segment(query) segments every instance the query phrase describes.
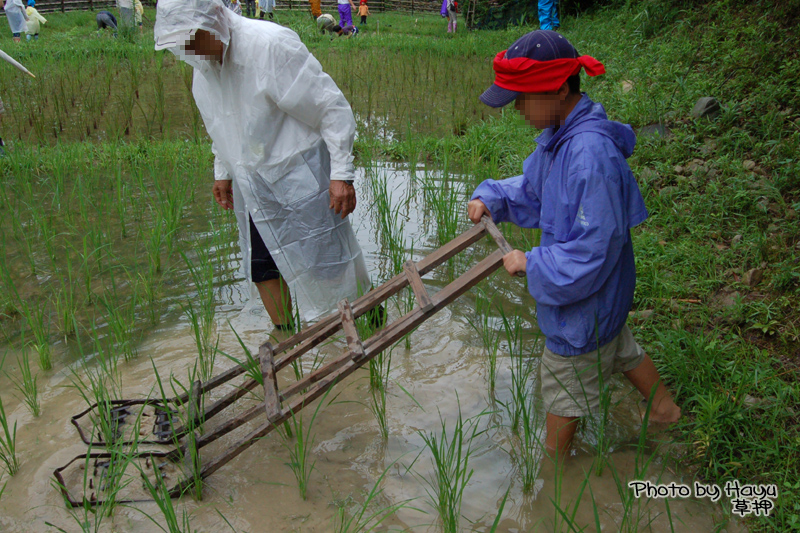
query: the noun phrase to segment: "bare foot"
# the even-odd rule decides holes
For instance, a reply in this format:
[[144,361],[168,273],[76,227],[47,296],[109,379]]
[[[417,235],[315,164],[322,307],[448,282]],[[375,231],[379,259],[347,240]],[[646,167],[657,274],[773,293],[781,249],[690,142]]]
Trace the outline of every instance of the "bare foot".
[[[665,425],[671,425],[677,422],[681,416],[681,409],[670,399],[666,398],[663,400],[668,400],[668,405],[659,405],[658,408],[652,407],[650,411],[648,421]],[[640,403],[640,411],[643,420],[647,407],[647,402],[643,400]],[[661,401],[662,404],[667,403],[666,401]]]

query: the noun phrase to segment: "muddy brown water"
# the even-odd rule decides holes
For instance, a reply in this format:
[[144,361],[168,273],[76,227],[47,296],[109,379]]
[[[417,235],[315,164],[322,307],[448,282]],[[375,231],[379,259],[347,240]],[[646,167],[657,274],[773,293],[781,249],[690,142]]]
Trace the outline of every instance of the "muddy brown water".
[[[387,467],[376,509],[408,500],[412,501],[383,524],[386,528],[438,531],[437,514],[431,506],[424,481],[433,471],[420,432],[439,432],[443,418],[451,429],[460,408],[465,419],[490,409],[497,412],[480,418],[480,425],[488,430],[474,441],[470,467],[475,470],[463,496],[461,530],[488,531],[505,493],[509,494],[498,531],[553,531],[558,518],[551,500],[557,498],[552,470],[545,464],[531,494],[523,494],[518,470],[510,453],[512,438],[506,413],[488,394],[486,360],[481,341],[468,322],[475,312],[475,296],[470,292],[423,324],[411,336],[410,350],[399,344],[392,352],[387,414],[389,438],[382,440],[374,416],[364,404],[368,395],[368,370],[361,369],[332,390],[311,430],[315,437],[310,460],[316,461],[305,502],[301,499],[290,467],[286,441],[275,431],[207,479],[202,502],[187,496],[176,502],[179,512],[189,513],[194,531],[231,531],[226,520],[238,531],[332,531],[337,508],[356,509]],[[3,476],[6,489],[0,501],[0,530],[12,532],[47,531],[46,521],[68,531],[80,531],[53,485],[52,471],[87,450],[68,420],[87,406],[73,387],[70,367],[38,373],[42,415],[35,420],[16,397],[8,377],[0,376],[5,412],[18,424],[17,445],[22,468],[14,477]],[[197,357],[189,322],[183,317],[168,318],[138,345],[138,359],[120,363],[125,398],[153,396],[155,365],[161,376],[174,375],[185,383],[188,370]],[[221,350],[233,355],[242,352],[227,320],[252,350],[265,340],[272,326],[259,304],[250,301],[247,284],[239,280],[218,289],[217,326]],[[611,437],[611,459],[621,479],[630,479],[636,459],[635,443],[640,429],[638,398],[627,384],[617,379],[607,434]],[[414,244],[416,260],[437,246],[424,219],[424,209],[407,170],[378,164],[372,172],[385,173],[394,203],[410,197],[403,212],[405,246]],[[593,466],[595,437],[590,430],[582,430],[561,480],[562,507],[575,505],[582,481]],[[670,511],[675,531],[710,531],[726,517],[719,507],[700,500],[670,500]],[[601,476],[591,475],[590,484],[603,531],[619,531],[623,517],[622,504],[610,467]],[[158,529],[147,515],[163,525],[163,518],[155,503],[139,503],[118,507],[112,518],[103,519],[98,531],[150,532]],[[367,187],[352,221],[375,279],[385,266]],[[522,285],[498,271],[486,286],[520,296],[506,304],[508,311],[519,314],[526,325],[526,338],[532,347],[537,340],[532,299],[522,295]],[[662,501],[642,502],[638,530],[671,531],[668,516]],[[692,478],[657,454],[645,478],[690,483]],[[508,401],[511,379],[509,356],[502,346],[498,360],[497,399]],[[575,514],[576,524],[594,529],[594,508],[587,488]],[[320,356],[335,357],[345,349],[341,339],[318,350]],[[436,291],[448,281],[440,272],[425,280],[429,291]],[[217,373],[233,366],[227,358],[216,357]],[[16,360],[19,347],[5,346],[8,361]],[[535,374],[530,401],[537,401]],[[737,524],[728,524],[727,531],[742,530]],[[316,403],[303,414],[307,422]],[[399,316],[390,305],[390,318]]]

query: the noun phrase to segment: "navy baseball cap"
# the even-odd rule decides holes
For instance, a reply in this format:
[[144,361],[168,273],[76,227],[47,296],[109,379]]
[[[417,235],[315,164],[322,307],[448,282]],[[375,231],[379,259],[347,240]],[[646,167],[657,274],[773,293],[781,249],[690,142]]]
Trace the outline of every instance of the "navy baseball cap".
[[[505,58],[510,59],[523,57],[537,61],[547,61],[566,58],[579,58],[576,50],[562,34],[549,30],[536,30],[523,36],[516,41],[506,50]],[[513,102],[520,93],[503,88],[493,83],[484,93],[479,96],[480,101],[491,107],[498,108]]]

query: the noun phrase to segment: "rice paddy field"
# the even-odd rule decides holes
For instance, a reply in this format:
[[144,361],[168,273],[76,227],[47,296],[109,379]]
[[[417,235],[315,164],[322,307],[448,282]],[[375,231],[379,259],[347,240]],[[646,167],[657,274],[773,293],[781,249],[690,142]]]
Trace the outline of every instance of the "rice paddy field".
[[[498,271],[207,479],[195,482],[180,498],[170,498],[165,489],[256,426],[252,423],[175,462],[141,461],[135,453],[162,447],[123,442],[146,433],[158,409],[133,410],[124,425],[111,415],[112,400],[191,396],[192,384],[239,366],[260,377],[254,358],[262,342],[283,340],[251,293],[240,264],[235,218],[214,204],[211,145],[191,96],[191,69],[152,46],[153,9],[146,9],[144,34],[117,38],[95,29],[93,12],[51,14],[38,42],[6,43],[2,48],[36,74],[35,80],[0,64],[0,93],[6,108],[0,127],[6,153],[0,166],[0,531],[450,531],[799,531],[800,227],[800,131],[798,6],[791,2],[633,0],[562,18],[562,31],[580,51],[606,63],[607,75],[583,79],[583,90],[604,104],[611,118],[633,125],[640,135],[631,163],[651,216],[633,231],[638,285],[630,326],[665,378],[685,416],[670,430],[647,429],[647,408],[629,384],[618,377],[603,385],[602,414],[581,422],[571,458],[558,469],[543,454],[544,421],[537,370],[544,340],[537,329],[535,305],[523,281]],[[376,286],[470,228],[465,202],[481,180],[517,175],[538,134],[511,109],[491,110],[476,99],[492,80],[491,59],[533,26],[449,34],[440,16],[376,13],[356,39],[322,37],[306,13],[281,11],[275,20],[294,29],[349,99],[358,123],[356,146],[358,208],[351,218]],[[738,512],[733,498],[636,498],[627,483],[646,480],[662,484],[755,484],[775,487],[770,513]],[[428,293],[436,293],[496,248],[483,241],[423,278]],[[317,347],[277,378],[285,386],[343,354],[348,346],[341,335]],[[189,429],[184,441],[202,440],[225,420],[265,401],[257,386],[225,411]],[[703,95],[717,97],[723,109],[715,119],[693,119],[691,109]],[[524,250],[538,244],[537,232],[500,226],[511,245]],[[408,289],[393,297],[387,307],[392,321],[416,305]],[[70,419],[94,404],[102,406],[80,420],[91,438],[111,444],[86,446]],[[68,508],[52,472],[69,463],[62,479],[81,504]],[[167,414],[168,424],[189,426],[188,401]],[[233,383],[195,399],[204,406],[240,389]],[[108,452],[108,459],[72,459],[88,452]],[[363,338],[374,333],[359,321]]]

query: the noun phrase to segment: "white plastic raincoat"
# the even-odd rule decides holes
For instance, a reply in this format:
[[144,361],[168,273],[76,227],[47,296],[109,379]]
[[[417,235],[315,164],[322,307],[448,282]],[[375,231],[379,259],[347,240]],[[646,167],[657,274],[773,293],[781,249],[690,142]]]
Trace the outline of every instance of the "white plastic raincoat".
[[26,33],[31,34],[38,34],[40,31],[40,24],[44,24],[48,21],[43,17],[42,17],[34,7],[29,6],[25,9],[28,16],[27,27]]
[[[369,291],[370,282],[362,253],[348,219],[342,220],[329,206],[329,180],[350,180],[355,176],[351,152],[356,127],[352,111],[345,97],[293,31],[275,24],[246,19],[224,8],[221,0],[158,0],[155,29],[156,48],[169,48],[194,66],[193,94],[213,144],[216,179],[233,179],[234,207],[238,222],[243,259],[248,278],[250,267],[249,217],[253,220],[306,320],[313,320],[335,309],[337,301]],[[189,31],[198,29],[210,31],[224,44],[223,63],[185,55],[177,44],[184,42]]]
[[4,10],[6,14],[10,28],[12,33],[25,33],[27,30],[27,18],[26,9],[21,0],[5,0]]

